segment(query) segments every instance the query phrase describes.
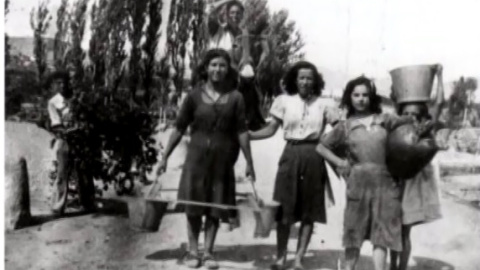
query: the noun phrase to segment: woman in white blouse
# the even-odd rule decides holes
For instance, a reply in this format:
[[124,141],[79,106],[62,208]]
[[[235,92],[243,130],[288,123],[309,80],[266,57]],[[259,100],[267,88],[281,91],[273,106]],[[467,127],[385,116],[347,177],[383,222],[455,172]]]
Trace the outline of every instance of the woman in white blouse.
[[285,74],[284,81],[287,94],[280,95],[275,100],[270,111],[272,119],[263,129],[250,133],[251,140],[258,140],[272,137],[281,125],[284,131],[284,137],[287,143],[279,162],[279,166],[276,178],[273,199],[281,204],[277,216],[277,258],[271,269],[284,269],[286,260],[287,248],[291,225],[297,222],[301,222],[297,251],[294,263],[294,269],[303,269],[302,263],[313,229],[313,222],[326,223],[325,190],[331,196],[331,191],[327,172],[323,158],[315,152],[315,148],[318,143],[327,123],[334,124],[338,118],[332,100],[319,97],[325,85],[323,79],[314,65],[308,62],[302,61],[297,63]]

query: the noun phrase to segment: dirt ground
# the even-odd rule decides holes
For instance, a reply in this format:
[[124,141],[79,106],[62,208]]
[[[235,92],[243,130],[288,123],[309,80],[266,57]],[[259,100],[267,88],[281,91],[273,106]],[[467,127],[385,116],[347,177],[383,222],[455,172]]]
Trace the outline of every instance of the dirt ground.
[[[115,201],[111,191],[104,195],[104,211],[88,215],[72,212],[66,217],[54,220],[48,213],[47,201],[48,189],[47,167],[52,158],[48,145],[51,136],[31,125],[6,122],[6,159],[11,155],[24,155],[27,159],[30,177],[31,206],[36,225],[5,234],[5,269],[187,269],[177,261],[184,252],[186,244],[186,222],[183,214],[170,212],[165,215],[158,232],[146,233],[135,231],[130,228],[126,204]],[[460,200],[452,193],[442,192],[443,219],[414,228],[412,235],[413,243],[413,259],[410,264],[412,270],[469,270],[480,269],[480,209],[479,205]],[[241,227],[232,231],[222,226],[217,237],[216,256],[222,269],[268,269],[275,253],[275,231],[266,239],[253,238],[254,223],[252,212],[241,211]],[[335,206],[328,208],[328,224],[317,224],[305,262],[306,269],[336,269],[343,256],[341,244],[342,217],[345,187],[343,182],[332,179],[336,202]],[[284,144],[280,131],[273,139],[251,143],[257,175],[257,188],[261,197],[265,199],[271,199],[276,166]],[[186,151],[186,139],[173,154],[167,173],[160,178],[165,197],[174,197]],[[371,247],[367,242],[362,249],[362,256],[358,269],[372,269]],[[463,175],[458,185],[465,182],[480,187],[480,177],[471,175],[467,181]],[[289,248],[291,258],[296,248],[296,230],[293,230]],[[450,176],[450,180],[440,184],[450,190],[456,187],[455,176]],[[245,165],[242,156],[236,167],[238,176],[243,173]],[[250,186],[242,183],[236,191],[248,191]],[[160,134],[159,139],[164,142],[169,134]]]

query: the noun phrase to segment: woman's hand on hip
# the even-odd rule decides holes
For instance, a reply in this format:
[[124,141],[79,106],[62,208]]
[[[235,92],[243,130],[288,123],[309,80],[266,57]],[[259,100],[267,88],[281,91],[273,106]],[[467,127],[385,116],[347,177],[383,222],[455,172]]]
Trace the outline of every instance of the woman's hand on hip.
[[346,179],[349,175],[351,170],[351,166],[349,162],[346,159],[339,164],[337,166],[337,171],[340,175]]

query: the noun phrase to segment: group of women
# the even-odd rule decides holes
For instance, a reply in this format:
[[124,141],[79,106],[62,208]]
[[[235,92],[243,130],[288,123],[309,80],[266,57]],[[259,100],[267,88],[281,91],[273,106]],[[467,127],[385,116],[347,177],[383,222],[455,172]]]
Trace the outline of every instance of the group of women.
[[[294,269],[303,269],[302,260],[306,252],[312,234],[314,222],[326,223],[326,196],[333,198],[325,163],[326,160],[345,179],[347,186],[347,201],[344,217],[343,244],[345,248],[346,269],[355,269],[363,241],[369,239],[374,246],[373,257],[375,270],[385,269],[388,250],[392,251],[391,269],[406,269],[410,247],[408,233],[412,224],[417,224],[440,217],[438,200],[430,199],[427,209],[422,209],[425,204],[417,203],[412,211],[402,208],[406,180],[393,178],[386,166],[386,141],[388,134],[398,126],[407,123],[415,124],[428,118],[428,109],[424,103],[403,104],[398,112],[404,116],[382,114],[381,101],[373,81],[363,76],[348,82],[340,104],[346,112],[346,117],[340,117],[339,111],[330,100],[321,97],[325,82],[313,64],[303,61],[294,64],[282,79],[286,93],[277,97],[270,110],[271,120],[261,129],[252,132],[247,125],[244,97],[236,90],[239,75],[232,66],[229,53],[222,49],[210,49],[206,54],[196,73],[202,82],[190,92],[183,103],[159,167],[159,173],[166,171],[168,159],[189,126],[191,140],[181,177],[178,199],[229,205],[235,205],[235,180],[234,167],[241,149],[246,159],[246,174],[255,180],[254,164],[250,148],[250,141],[266,139],[274,135],[281,125],[286,143],[278,164],[273,199],[281,204],[276,216],[277,226],[277,256],[270,269],[286,269],[287,246],[291,227],[295,222],[301,222],[296,255],[293,264]],[[189,248],[182,261],[191,268],[203,266],[209,269],[219,268],[213,250],[219,222],[228,222],[235,218],[236,212],[215,208],[185,205],[188,232]],[[200,255],[198,242],[204,216],[205,237],[204,252]],[[329,133],[324,133],[326,125],[334,127]],[[437,66],[437,73],[441,76],[441,66]],[[412,213],[409,218],[403,213]]]

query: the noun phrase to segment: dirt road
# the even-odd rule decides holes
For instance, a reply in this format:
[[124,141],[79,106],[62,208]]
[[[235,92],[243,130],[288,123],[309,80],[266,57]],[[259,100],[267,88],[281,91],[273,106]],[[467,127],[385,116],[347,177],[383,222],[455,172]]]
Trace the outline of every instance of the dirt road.
[[[31,180],[32,213],[37,217],[37,225],[6,234],[6,269],[188,269],[178,264],[178,260],[184,251],[186,240],[186,223],[184,215],[180,213],[167,214],[163,219],[159,231],[154,233],[141,233],[131,230],[128,223],[128,216],[124,206],[115,213],[102,213],[91,215],[73,215],[53,221],[49,216],[45,201],[47,180],[41,169],[50,157],[46,143],[49,137],[30,125],[6,123],[6,140],[20,140],[20,144],[14,142],[15,151],[26,151]],[[471,270],[480,269],[480,211],[471,205],[456,201],[453,197],[442,195],[443,219],[433,223],[419,226],[413,230],[413,258],[410,269],[415,270],[428,269],[437,270]],[[247,212],[242,217],[242,227],[231,232],[222,226],[218,236],[216,254],[222,269],[268,269],[275,251],[275,235],[274,231],[268,239],[253,239],[254,217]],[[343,257],[341,245],[342,213],[344,205],[344,183],[333,179],[334,189],[337,201],[335,206],[328,209],[328,224],[324,225],[317,224],[305,263],[306,269],[336,269],[338,259]],[[261,196],[267,199],[271,197],[276,166],[284,143],[279,132],[273,139],[252,143],[253,152],[257,174],[257,187]],[[176,187],[186,149],[185,142],[175,152],[169,164],[168,173],[161,178],[165,188]],[[371,245],[365,244],[362,250],[362,256],[359,269],[371,269]],[[296,229],[288,246],[292,257],[296,246]],[[237,165],[237,174],[242,175],[245,166],[242,156]],[[164,141],[167,134],[163,134],[158,137]],[[24,135],[19,135],[21,131],[29,131]],[[42,136],[31,137],[35,134],[42,134]]]

